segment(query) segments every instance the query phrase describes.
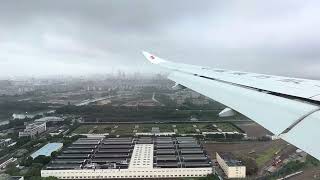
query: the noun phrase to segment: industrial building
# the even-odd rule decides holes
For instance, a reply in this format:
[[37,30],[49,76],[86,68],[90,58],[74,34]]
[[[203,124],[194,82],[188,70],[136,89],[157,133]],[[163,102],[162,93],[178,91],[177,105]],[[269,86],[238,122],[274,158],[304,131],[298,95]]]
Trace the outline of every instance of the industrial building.
[[17,161],[17,158],[15,158],[11,157],[10,159],[6,160],[6,161],[1,163],[0,165],[0,169],[2,169],[6,168],[7,165],[11,163],[13,163]]
[[241,161],[237,160],[236,159],[232,153],[226,152],[217,152],[216,154],[216,158],[218,163],[225,173],[228,179],[229,178],[245,178],[246,176],[246,166],[243,165]]
[[42,177],[56,176],[60,179],[104,179],[159,178],[199,177],[213,173],[212,163],[197,140],[191,137],[140,137],[136,138],[128,137],[121,138],[80,138],[71,145],[63,150],[61,154],[51,161],[41,172]]
[[47,122],[45,123],[52,122],[62,122],[65,120],[63,118],[52,116],[48,116],[50,117],[45,117],[38,119],[35,120],[35,122]]
[[46,131],[46,122],[37,122],[29,124],[28,124],[24,130],[23,132],[19,132],[19,137],[27,137],[25,136],[33,138],[37,135],[42,133]]

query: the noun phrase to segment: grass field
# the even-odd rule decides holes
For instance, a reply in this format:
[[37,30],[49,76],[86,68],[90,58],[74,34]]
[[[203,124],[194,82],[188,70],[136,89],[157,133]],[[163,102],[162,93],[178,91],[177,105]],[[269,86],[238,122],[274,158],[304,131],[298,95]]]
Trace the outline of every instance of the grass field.
[[120,125],[116,124],[118,125],[113,125],[113,127],[108,133],[111,135],[132,135],[134,127],[134,125],[132,124],[122,124]]
[[96,125],[81,125],[81,126],[74,130],[73,133],[78,134],[87,133],[92,129],[94,129],[92,128]]
[[80,127],[73,131],[73,133],[78,134],[99,134],[108,133],[112,135],[134,135],[136,132],[141,133],[151,132],[152,127],[158,127],[161,132],[174,132],[175,129],[178,134],[192,134],[204,132],[214,132],[219,131],[216,129],[220,129],[225,132],[233,132],[238,130],[233,124],[229,123],[198,123],[194,123],[178,124],[110,124],[88,125],[81,125]]
[[278,152],[286,146],[285,144],[279,144],[281,145],[276,144],[268,148],[256,158],[256,162],[258,166],[259,167],[263,166],[266,162],[270,161],[271,158],[275,156]]

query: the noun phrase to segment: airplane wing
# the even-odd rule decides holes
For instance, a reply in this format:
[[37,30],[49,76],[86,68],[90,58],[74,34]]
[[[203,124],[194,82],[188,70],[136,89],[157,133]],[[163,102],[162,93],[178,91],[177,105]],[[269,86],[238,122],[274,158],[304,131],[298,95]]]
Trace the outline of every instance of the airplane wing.
[[189,88],[215,100],[242,114],[255,121],[276,135],[301,149],[320,160],[320,143],[316,143],[320,137],[320,133],[318,125],[320,125],[320,81],[311,80],[268,75],[211,68],[172,62],[160,58],[147,52],[143,52],[144,56],[152,63],[169,70],[168,78],[174,81],[179,85]]

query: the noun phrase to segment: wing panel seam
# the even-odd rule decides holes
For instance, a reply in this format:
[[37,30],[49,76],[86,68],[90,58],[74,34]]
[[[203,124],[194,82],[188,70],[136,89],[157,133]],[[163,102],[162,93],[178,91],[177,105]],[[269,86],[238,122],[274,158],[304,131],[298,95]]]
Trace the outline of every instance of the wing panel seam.
[[298,124],[302,122],[304,119],[313,114],[319,111],[320,111],[320,108],[318,108],[316,109],[311,111],[300,118],[292,124],[286,129],[281,133],[280,134],[280,135],[283,134],[287,133],[292,129]]
[[[249,86],[247,86],[235,83],[222,80],[205,76],[200,75],[196,74],[193,74],[193,75],[198,77],[207,79],[215,81],[232,85],[244,88],[249,89],[260,92],[262,92],[274,95],[274,96],[278,96],[289,99],[293,100],[298,99],[311,103],[320,105],[319,104],[319,102],[317,102],[311,99],[303,98],[290,95],[277,93],[272,91],[270,91],[263,89],[256,88]],[[315,96],[317,96],[316,94]]]

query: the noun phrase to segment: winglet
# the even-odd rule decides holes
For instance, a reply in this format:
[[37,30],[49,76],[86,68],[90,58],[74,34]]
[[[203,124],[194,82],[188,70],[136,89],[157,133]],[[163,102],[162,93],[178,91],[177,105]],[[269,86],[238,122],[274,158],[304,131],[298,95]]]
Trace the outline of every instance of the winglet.
[[145,51],[142,51],[143,54],[146,58],[147,59],[152,63],[155,64],[159,64],[166,61],[149,53]]

